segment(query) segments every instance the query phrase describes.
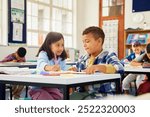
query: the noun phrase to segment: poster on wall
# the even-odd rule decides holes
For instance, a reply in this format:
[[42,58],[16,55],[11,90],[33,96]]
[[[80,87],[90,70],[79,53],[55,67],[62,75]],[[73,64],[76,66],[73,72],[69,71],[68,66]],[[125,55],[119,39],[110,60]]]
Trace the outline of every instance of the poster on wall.
[[14,8],[24,10],[24,0],[11,0],[11,8]]
[[17,8],[12,8],[11,11],[11,21],[13,22],[24,23],[24,10],[16,9]]
[[111,50],[115,52],[117,55],[118,53],[118,20],[107,20],[103,21],[103,28],[106,38],[105,36],[104,48],[107,50]]
[[21,41],[19,42],[23,41],[23,36],[22,38],[23,33],[22,35],[23,31],[23,25],[18,23],[13,23],[13,41]]
[[26,11],[27,13],[26,8],[27,0],[8,0],[8,31],[9,29],[8,36],[8,44],[26,44],[26,30],[27,32],[26,27]]

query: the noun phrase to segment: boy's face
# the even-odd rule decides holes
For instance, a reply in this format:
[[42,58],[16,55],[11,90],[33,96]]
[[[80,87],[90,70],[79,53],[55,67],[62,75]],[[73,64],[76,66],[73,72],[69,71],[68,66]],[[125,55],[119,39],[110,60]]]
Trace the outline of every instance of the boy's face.
[[102,39],[101,38],[97,39],[95,39],[92,33],[89,33],[82,36],[82,38],[83,44],[85,49],[87,53],[92,55],[96,56],[101,52],[102,48]]
[[51,44],[51,48],[52,52],[58,56],[60,56],[62,53],[64,49],[64,40],[62,39],[56,42]]
[[15,56],[17,60],[18,61],[22,59],[24,57],[20,57],[16,52]]
[[140,54],[141,52],[141,47],[139,46],[137,47],[132,47],[133,52],[136,54]]

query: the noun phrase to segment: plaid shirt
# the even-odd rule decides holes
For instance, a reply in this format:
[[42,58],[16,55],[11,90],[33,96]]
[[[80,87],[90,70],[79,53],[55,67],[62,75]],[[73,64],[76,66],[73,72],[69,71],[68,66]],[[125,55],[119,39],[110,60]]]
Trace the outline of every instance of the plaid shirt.
[[19,62],[25,62],[25,57],[21,58],[23,59],[18,60],[16,58],[14,53],[13,53],[11,54],[10,54],[7,56],[1,61],[0,62],[9,62],[15,60],[17,60],[18,63]]
[[[117,57],[115,53],[107,51],[102,51],[96,58],[95,56],[95,60],[93,64],[93,65],[100,64],[111,64],[115,67],[116,71],[116,73],[124,74],[122,73],[124,73],[124,69],[122,65]],[[110,82],[111,83],[106,83],[95,85],[92,86],[92,90],[98,92],[96,91],[101,92],[110,92],[115,91],[115,86],[113,82],[112,83]],[[77,63],[77,67],[78,71],[80,71],[86,69],[88,62],[88,60],[90,56],[88,55],[83,55],[85,56],[81,56],[80,60]]]

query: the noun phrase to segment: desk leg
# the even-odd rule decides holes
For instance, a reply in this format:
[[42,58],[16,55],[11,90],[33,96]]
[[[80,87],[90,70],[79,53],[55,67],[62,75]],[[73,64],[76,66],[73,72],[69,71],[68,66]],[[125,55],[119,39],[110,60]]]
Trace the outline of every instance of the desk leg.
[[69,100],[69,87],[68,86],[64,86],[63,89],[64,100]]
[[5,100],[5,84],[0,83],[0,100]]
[[116,94],[121,94],[121,83],[120,79],[117,79],[116,82]]

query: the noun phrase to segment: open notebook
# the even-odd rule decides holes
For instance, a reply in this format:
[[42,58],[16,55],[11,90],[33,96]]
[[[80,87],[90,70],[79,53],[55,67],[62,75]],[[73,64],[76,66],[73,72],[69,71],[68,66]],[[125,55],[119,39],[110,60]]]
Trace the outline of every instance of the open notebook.
[[64,74],[87,74],[85,72],[81,72],[71,71],[59,71],[55,72],[57,71],[53,71],[47,72],[43,71],[41,72],[40,73],[40,74],[48,76],[58,76]]
[[24,68],[14,67],[0,67],[0,74],[7,74],[11,75],[16,74],[25,75],[33,73],[35,70],[35,69]]

